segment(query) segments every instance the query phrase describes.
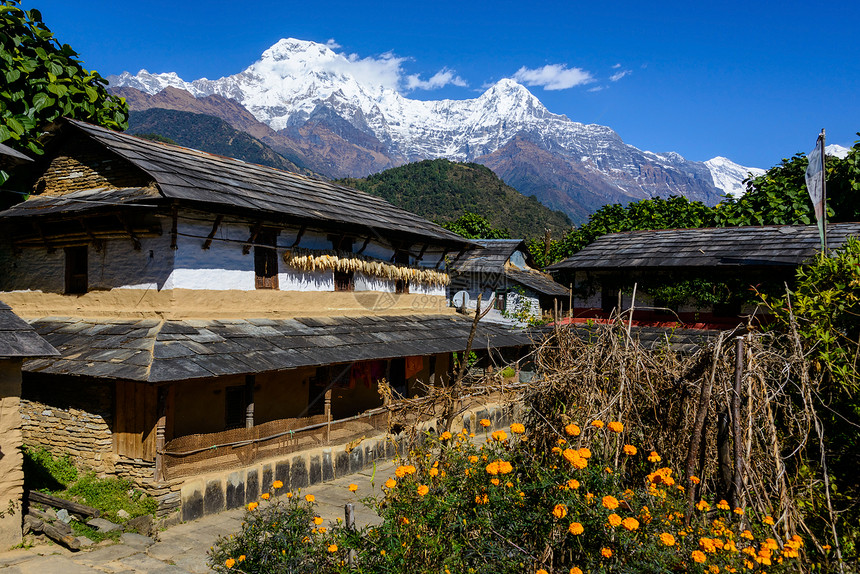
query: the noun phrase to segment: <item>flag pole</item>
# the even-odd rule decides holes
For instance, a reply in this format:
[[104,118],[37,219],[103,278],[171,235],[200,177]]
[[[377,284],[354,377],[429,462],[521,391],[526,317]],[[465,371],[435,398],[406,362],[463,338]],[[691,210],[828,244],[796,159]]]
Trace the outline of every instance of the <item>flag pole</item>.
[[824,218],[823,230],[824,240],[824,246],[825,256],[828,252],[827,233],[827,204],[826,181],[826,167],[825,144],[825,129],[822,127],[820,141],[820,149],[822,165],[821,175],[822,185],[823,219]]

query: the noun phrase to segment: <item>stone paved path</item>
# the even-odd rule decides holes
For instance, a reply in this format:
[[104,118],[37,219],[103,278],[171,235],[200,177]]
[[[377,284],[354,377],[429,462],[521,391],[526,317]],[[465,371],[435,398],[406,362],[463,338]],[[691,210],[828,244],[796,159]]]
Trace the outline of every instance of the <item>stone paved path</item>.
[[[29,548],[0,553],[0,574],[204,574],[211,572],[206,563],[206,553],[218,537],[238,532],[245,509],[236,509],[174,526],[160,532],[154,539],[132,534],[123,534],[121,543],[104,542],[89,550],[74,552],[52,543],[42,544]],[[379,521],[375,513],[358,502],[358,498],[380,493],[381,484],[394,474],[395,463],[387,462],[376,466],[375,475],[372,468],[359,473],[307,488],[302,493],[315,495],[319,515],[331,523],[344,516],[344,504],[351,501],[356,503],[356,521],[360,526]],[[359,486],[357,493],[349,493],[348,486],[351,482]]]

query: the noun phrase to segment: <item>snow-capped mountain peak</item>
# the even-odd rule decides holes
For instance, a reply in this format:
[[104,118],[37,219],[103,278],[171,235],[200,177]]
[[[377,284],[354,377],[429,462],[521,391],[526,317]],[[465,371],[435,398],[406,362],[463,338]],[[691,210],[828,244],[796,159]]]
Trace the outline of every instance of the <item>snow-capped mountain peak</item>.
[[825,154],[836,157],[840,159],[844,159],[852,149],[836,144],[830,144],[825,146]]
[[[393,164],[439,157],[459,161],[495,161],[509,166],[510,173],[524,177],[522,186],[537,185],[537,192],[568,193],[579,198],[583,192],[599,198],[594,201],[622,201],[677,194],[714,204],[721,193],[742,193],[741,182],[750,170],[719,157],[706,164],[688,161],[676,153],[654,154],[627,144],[609,127],[579,123],[549,111],[529,89],[511,78],[500,79],[475,98],[458,100],[420,100],[407,97],[409,83],[402,67],[405,59],[390,53],[368,58],[338,52],[329,45],[286,37],[265,50],[259,59],[240,73],[214,80],[203,78],[189,82],[172,73],[152,74],[142,69],[136,76],[126,73],[108,78],[113,86],[128,86],[153,95],[170,86],[188,91],[197,98],[214,95],[236,100],[258,120],[276,131],[295,135],[305,125],[323,126],[342,140],[385,155]],[[524,149],[523,161],[535,162],[534,166],[522,170],[510,155]],[[548,179],[544,185],[524,175],[532,169]],[[559,160],[557,167],[547,168],[548,158],[534,150],[543,150]],[[521,142],[495,158],[486,159],[516,139]],[[575,179],[555,182],[553,173]],[[575,212],[567,203],[557,203],[553,206]]]
[[743,181],[750,177],[758,177],[766,172],[762,169],[742,166],[725,157],[718,156],[704,162],[710,171],[713,178],[715,187],[722,190],[725,194],[739,197],[744,194],[746,190]]

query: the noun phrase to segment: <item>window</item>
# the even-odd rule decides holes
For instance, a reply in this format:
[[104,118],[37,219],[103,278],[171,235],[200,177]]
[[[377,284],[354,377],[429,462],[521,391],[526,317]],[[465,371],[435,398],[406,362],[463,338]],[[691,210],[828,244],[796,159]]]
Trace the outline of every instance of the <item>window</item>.
[[255,273],[255,285],[256,289],[278,289],[278,267],[275,231],[261,231],[256,237],[254,251]]
[[246,391],[245,386],[232,386],[225,389],[225,429],[244,428],[246,423]]
[[354,291],[354,272],[351,271],[347,272],[334,271],[334,281],[335,291]]
[[87,246],[65,247],[65,290],[66,294],[82,294],[87,292],[88,288],[88,259]]

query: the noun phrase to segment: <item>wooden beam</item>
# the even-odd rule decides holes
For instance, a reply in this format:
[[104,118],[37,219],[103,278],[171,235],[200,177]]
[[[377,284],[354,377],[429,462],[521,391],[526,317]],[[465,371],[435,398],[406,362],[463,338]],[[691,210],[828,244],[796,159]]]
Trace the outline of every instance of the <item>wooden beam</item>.
[[48,253],[54,253],[55,249],[48,240],[44,233],[42,228],[37,221],[33,220],[32,223],[33,228],[35,229],[41,240],[44,244],[46,248]]
[[213,225],[212,229],[203,244],[202,247],[203,250],[208,250],[210,247],[214,237],[223,219],[223,215],[217,215]]
[[421,250],[417,256],[416,259],[416,263],[422,260],[425,253],[429,245],[430,244],[424,244]]
[[172,224],[171,231],[171,249],[176,250],[178,249],[177,239],[178,231],[178,206],[175,202],[171,209]]
[[299,245],[301,239],[306,230],[306,225],[307,224],[303,223],[297,235],[296,239],[292,245],[291,246],[291,247],[295,247]]
[[450,251],[446,248],[443,252],[440,258],[435,267],[435,269],[439,269],[440,265],[444,264],[445,258],[449,252]]
[[255,424],[255,417],[254,413],[255,409],[254,395],[255,379],[255,375],[246,375],[245,382],[245,398],[246,402],[245,417],[245,424],[246,428],[253,428]]
[[252,246],[260,232],[262,227],[262,221],[259,220],[255,222],[248,240],[242,249],[243,256],[249,254]]
[[165,442],[166,430],[166,415],[168,388],[167,386],[159,386],[157,390],[156,410],[157,410],[156,434],[155,457],[155,471],[154,478],[156,482],[162,481],[164,477],[163,464],[163,454]]
[[53,508],[63,508],[74,514],[85,516],[99,517],[100,511],[94,508],[56,497],[31,490],[28,494],[28,501],[55,507]]
[[357,254],[362,254],[368,245],[372,238],[371,236],[368,236],[365,240],[361,247],[357,252]]
[[123,215],[118,213],[117,217],[122,225],[126,233],[130,236],[134,249],[138,251],[141,250],[141,244],[139,239],[132,229]]

